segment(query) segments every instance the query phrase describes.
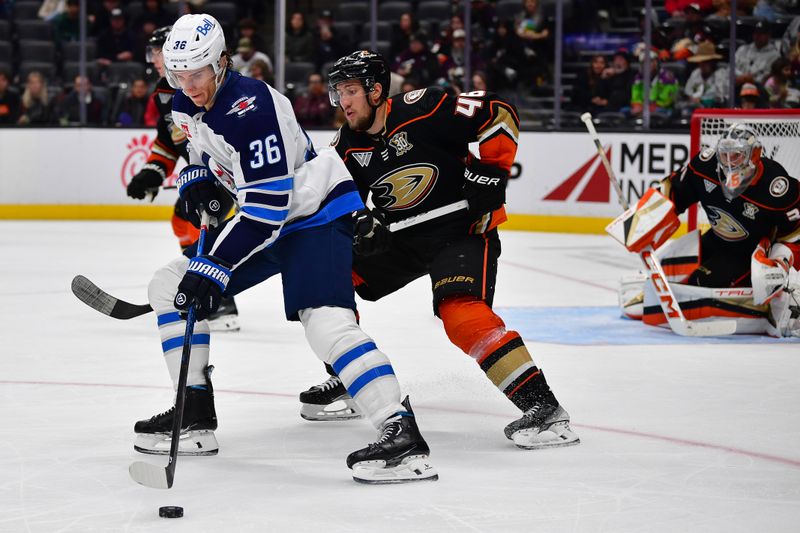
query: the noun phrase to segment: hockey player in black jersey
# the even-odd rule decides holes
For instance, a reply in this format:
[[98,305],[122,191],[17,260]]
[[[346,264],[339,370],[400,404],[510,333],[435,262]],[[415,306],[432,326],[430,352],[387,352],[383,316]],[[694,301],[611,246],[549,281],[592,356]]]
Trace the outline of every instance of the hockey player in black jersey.
[[[172,174],[179,158],[188,159],[186,134],[174,124],[171,114],[173,96],[176,90],[171,87],[164,76],[164,65],[162,49],[172,26],[165,26],[155,30],[148,40],[147,47],[147,59],[156,69],[160,77],[151,99],[158,113],[157,134],[146,163],[128,184],[127,193],[129,197],[141,200],[155,197],[166,178]],[[178,238],[181,248],[185,249],[196,241],[199,235],[199,220],[194,226],[186,212],[184,204],[180,200],[176,202],[171,221],[174,234]],[[224,298],[219,310],[209,319],[212,331],[239,331],[238,312],[233,298]],[[232,207],[232,202],[225,209],[227,213]]]
[[[642,240],[629,249],[652,245],[656,248],[669,237],[669,233],[660,230],[670,224],[666,222],[698,202],[706,214],[712,228],[701,236],[693,232],[669,244],[659,251],[666,272],[674,282],[673,289],[688,319],[697,319],[723,316],[736,318],[738,333],[767,333],[774,336],[800,335],[798,292],[800,281],[797,270],[800,265],[800,183],[776,161],[762,156],[762,147],[752,129],[743,124],[734,123],[728,128],[715,146],[704,149],[685,166],[664,179],[656,190],[647,191],[637,206],[618,219],[622,226],[634,221],[642,235],[658,235],[658,242]],[[646,290],[641,313],[631,312],[636,298],[620,298],[627,315],[643,314],[645,323],[659,325],[665,321],[660,307]],[[652,216],[654,203],[666,199],[672,207],[664,220]],[[743,288],[741,292],[720,289]]]
[[[426,275],[430,276],[433,298],[433,312],[441,319],[450,341],[475,360],[489,378],[524,414],[505,428],[505,435],[519,447],[531,449],[575,444],[580,441],[569,425],[569,415],[558,402],[517,332],[506,329],[502,319],[491,310],[501,244],[496,227],[507,219],[504,208],[506,184],[518,143],[518,120],[514,106],[497,95],[478,90],[452,97],[439,88],[421,89],[386,99],[390,73],[382,56],[369,51],[359,51],[339,59],[329,71],[329,88],[332,105],[341,107],[347,120],[332,143],[354,178],[364,201],[370,193],[374,207],[357,213],[353,268],[357,294],[366,300],[375,301]],[[350,406],[338,411],[325,409],[330,402],[349,399],[337,376],[329,368],[330,380],[301,394],[302,417],[313,420],[333,420],[357,416]],[[391,233],[387,225],[465,200],[470,207]],[[480,160],[469,153],[468,143],[479,142]]]

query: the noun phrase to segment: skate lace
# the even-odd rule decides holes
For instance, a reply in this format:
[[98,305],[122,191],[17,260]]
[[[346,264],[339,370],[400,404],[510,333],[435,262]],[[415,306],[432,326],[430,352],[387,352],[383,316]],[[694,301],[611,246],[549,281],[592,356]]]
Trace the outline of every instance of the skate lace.
[[399,431],[400,421],[400,417],[387,420],[387,421],[383,428],[382,433],[380,437],[372,446],[378,446],[386,442],[396,435]]
[[159,414],[155,415],[151,417],[150,421],[155,421],[160,418],[171,415],[174,412],[175,408],[174,406]]
[[523,415],[523,419],[530,420],[534,419],[545,404],[545,402],[541,401],[536,401],[532,407],[526,411]]
[[327,391],[333,389],[338,386],[342,382],[338,376],[332,376],[326,380],[326,381],[316,387],[321,391]]

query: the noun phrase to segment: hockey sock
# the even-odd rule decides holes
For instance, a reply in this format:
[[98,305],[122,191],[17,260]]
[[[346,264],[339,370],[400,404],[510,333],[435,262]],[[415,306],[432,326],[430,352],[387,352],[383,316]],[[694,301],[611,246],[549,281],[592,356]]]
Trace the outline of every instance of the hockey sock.
[[173,213],[171,221],[173,232],[178,239],[182,250],[193,244],[199,238],[199,229],[196,228],[187,220],[178,216],[177,214]]
[[462,296],[445,299],[439,306],[439,312],[449,339],[464,352],[474,358],[490,380],[518,407],[524,411],[530,408],[536,400],[544,398],[549,399],[553,397],[542,371],[537,367],[517,331],[506,330],[504,323],[485,302],[468,296]]
[[[182,257],[173,261],[156,272],[148,287],[148,293],[150,304],[156,312],[159,332],[165,361],[175,389],[178,383],[186,323],[180,316],[173,304],[174,293],[188,265],[188,258]],[[187,381],[187,386],[206,386],[204,371],[209,362],[210,331],[208,321],[196,321],[192,338],[192,348]]]
[[299,314],[309,345],[321,361],[330,364],[361,411],[365,414],[376,429],[390,416],[405,410],[400,401],[400,388],[388,357],[378,349],[373,340],[363,332],[357,323],[354,312],[350,309],[334,307],[322,307],[301,310]]

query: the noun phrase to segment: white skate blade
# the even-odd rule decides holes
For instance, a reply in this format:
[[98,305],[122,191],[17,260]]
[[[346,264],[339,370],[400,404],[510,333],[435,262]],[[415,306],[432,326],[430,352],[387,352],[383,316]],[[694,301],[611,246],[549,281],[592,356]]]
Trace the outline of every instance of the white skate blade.
[[224,315],[208,321],[210,330],[213,332],[236,332],[240,331],[240,326],[238,320],[238,315]]
[[[190,431],[181,434],[180,438],[178,455],[183,456],[200,456],[217,455],[219,447],[213,431],[209,430],[203,430],[201,431]],[[168,455],[170,450],[171,442],[170,434],[162,434],[137,434],[134,446],[134,450],[140,453],[155,455]]]
[[301,411],[300,415],[303,419],[311,421],[341,421],[358,419],[363,418],[352,398],[346,398],[348,399],[338,400],[326,405],[310,404],[301,403]]
[[385,468],[385,461],[367,461],[356,463],[353,467],[353,479],[358,482],[368,484],[389,484],[419,481],[438,481],[438,473],[426,455],[407,456],[399,465],[389,468]]
[[580,438],[570,429],[568,421],[562,421],[551,424],[547,429],[534,428],[532,429],[522,429],[512,434],[511,439],[518,448],[531,450],[534,449],[541,449],[576,445],[580,443]]

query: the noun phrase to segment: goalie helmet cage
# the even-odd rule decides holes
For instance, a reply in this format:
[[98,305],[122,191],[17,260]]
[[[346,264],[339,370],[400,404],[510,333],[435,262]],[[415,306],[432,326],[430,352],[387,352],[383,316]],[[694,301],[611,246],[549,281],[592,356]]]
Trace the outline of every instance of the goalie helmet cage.
[[[746,124],[752,127],[763,147],[762,155],[775,160],[784,166],[791,177],[800,179],[800,109],[756,109],[752,110],[713,108],[709,109],[698,109],[692,114],[690,136],[690,156],[694,157],[704,148],[716,146],[716,142],[728,126],[737,122]],[[688,212],[688,226],[691,231],[697,227],[697,206],[693,206]]]

